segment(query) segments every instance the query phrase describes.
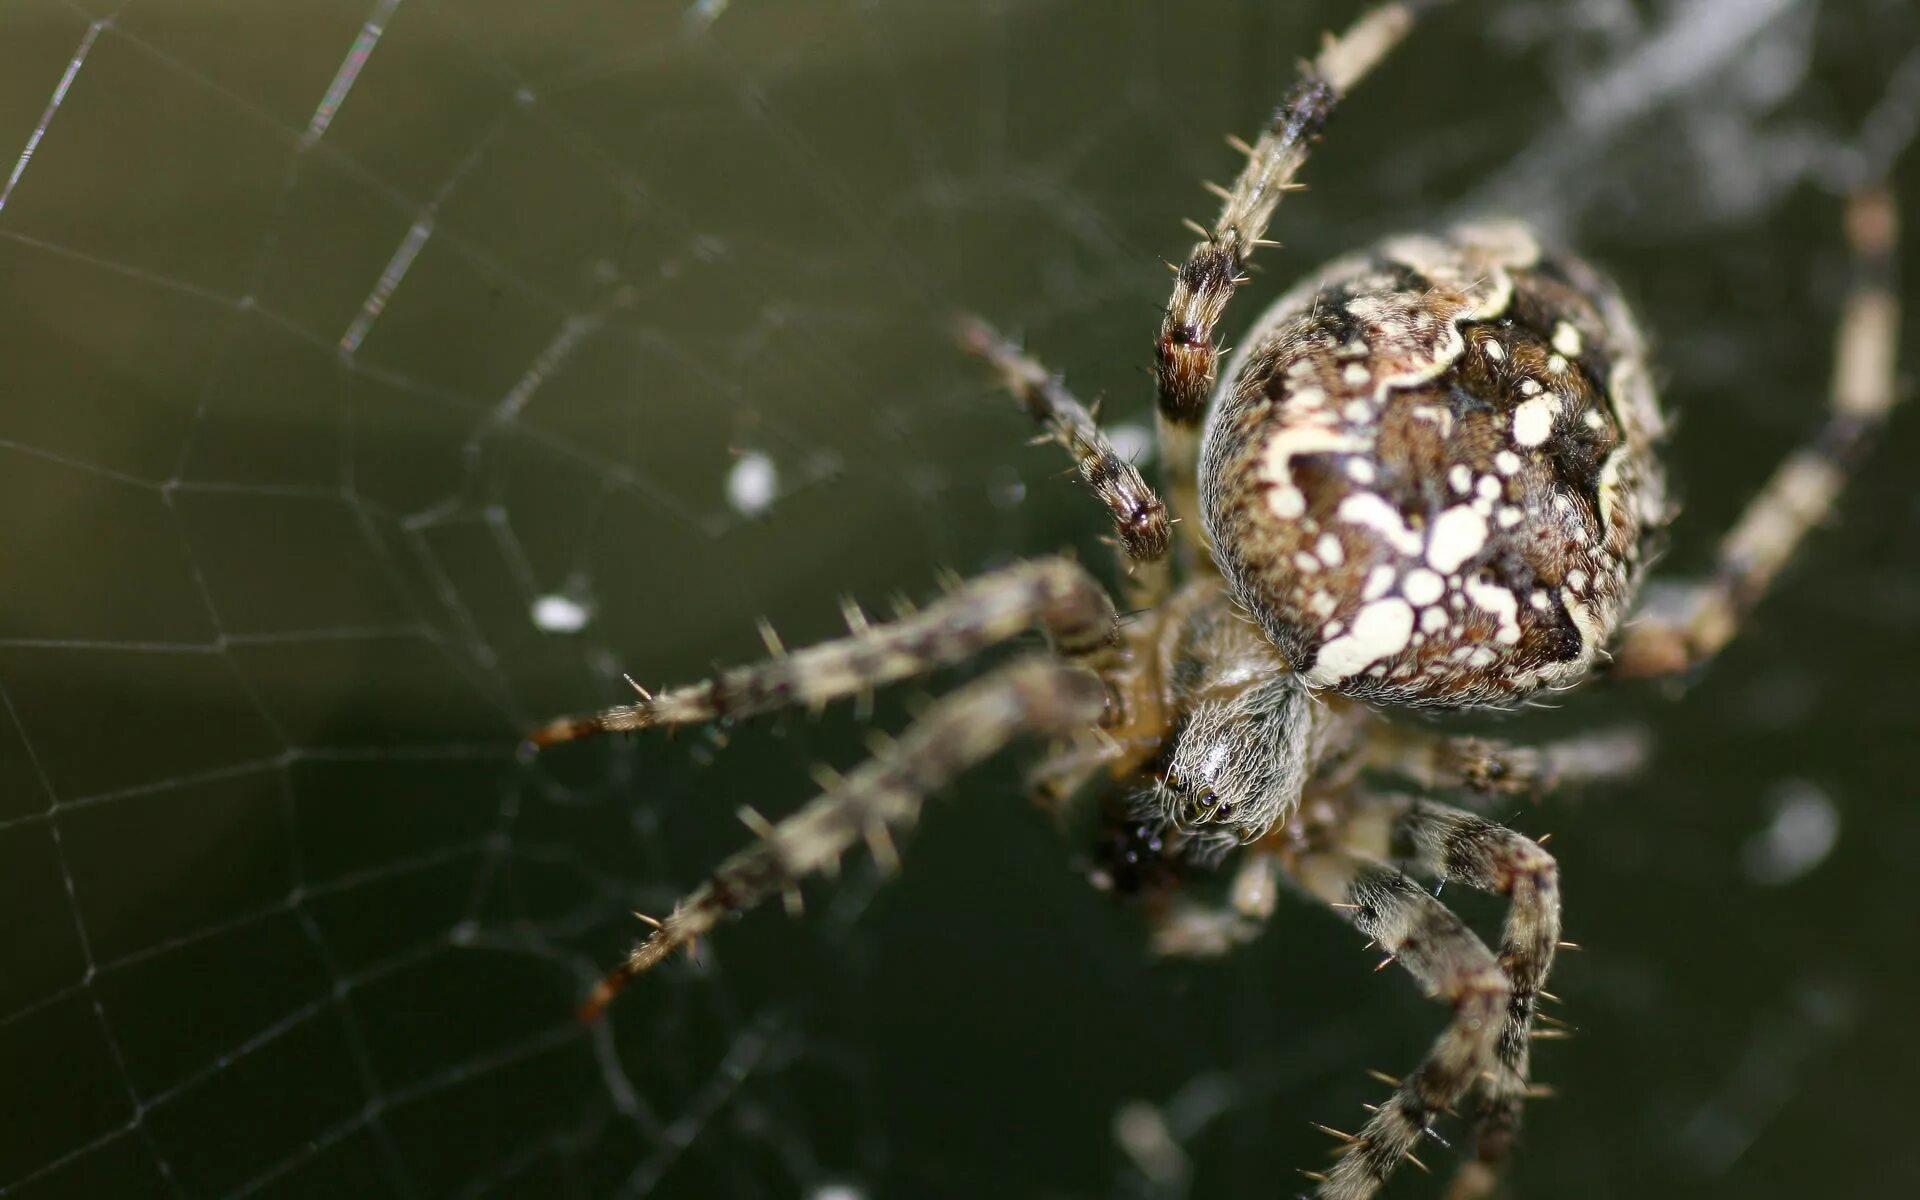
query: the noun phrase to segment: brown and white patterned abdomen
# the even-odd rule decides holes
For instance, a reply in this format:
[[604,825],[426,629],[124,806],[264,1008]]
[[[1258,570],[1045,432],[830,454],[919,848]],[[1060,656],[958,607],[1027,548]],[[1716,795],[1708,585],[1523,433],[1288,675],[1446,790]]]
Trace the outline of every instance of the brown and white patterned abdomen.
[[1648,532],[1665,517],[1664,487],[1654,452],[1662,430],[1636,325],[1610,284],[1578,260],[1543,253],[1524,227],[1500,223],[1458,229],[1449,236],[1392,238],[1364,256],[1337,261],[1285,296],[1263,317],[1235,359],[1207,417],[1200,469],[1204,526],[1228,586],[1310,685],[1378,703],[1450,706],[1509,704],[1576,680],[1603,650],[1631,599]]

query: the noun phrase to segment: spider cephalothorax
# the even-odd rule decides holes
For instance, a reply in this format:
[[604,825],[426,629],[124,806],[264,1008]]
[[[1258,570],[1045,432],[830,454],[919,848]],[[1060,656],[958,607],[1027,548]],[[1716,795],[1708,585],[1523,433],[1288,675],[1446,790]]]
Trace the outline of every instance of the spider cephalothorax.
[[[1114,523],[1129,621],[1087,569],[1063,558],[1037,559],[961,582],[926,608],[877,625],[849,606],[850,637],[788,653],[767,628],[769,660],[596,714],[553,721],[532,734],[529,749],[599,732],[684,724],[824,703],[957,662],[1037,627],[1053,651],[1015,659],[941,699],[893,742],[777,824],[743,808],[757,841],[723,863],[594,989],[584,1013],[596,1016],[626,983],[733,914],[797,887],[864,841],[884,864],[925,797],[1024,733],[1048,739],[1033,784],[1049,804],[1105,791],[1095,880],[1143,900],[1157,950],[1218,953],[1251,936],[1284,881],[1335,909],[1454,1012],[1429,1052],[1314,1177],[1324,1200],[1366,1200],[1457,1105],[1473,1123],[1472,1151],[1450,1196],[1483,1197],[1514,1140],[1529,1082],[1536,1004],[1560,942],[1559,869],[1541,845],[1473,811],[1488,799],[1633,770],[1639,742],[1616,735],[1524,748],[1384,720],[1394,708],[1511,705],[1607,662],[1622,677],[1680,673],[1716,654],[1839,490],[1845,471],[1891,408],[1896,306],[1891,281],[1892,205],[1883,192],[1862,192],[1848,208],[1857,280],[1842,321],[1835,385],[1824,429],[1777,472],[1722,544],[1712,573],[1626,625],[1650,533],[1668,514],[1656,451],[1662,428],[1635,323],[1611,285],[1577,259],[1544,249],[1521,227],[1498,223],[1393,240],[1310,275],[1260,319],[1222,378],[1214,331],[1273,212],[1338,101],[1412,26],[1412,8],[1388,3],[1327,44],[1248,156],[1219,216],[1179,270],[1156,346],[1161,466],[1185,540],[1176,543],[1168,506],[1061,383],[981,321],[963,322],[962,345],[986,359],[1052,438],[1069,450]],[[1415,877],[1502,894],[1510,906],[1497,955]],[[1184,880],[1227,852],[1238,853],[1226,904],[1209,908],[1186,895]]]

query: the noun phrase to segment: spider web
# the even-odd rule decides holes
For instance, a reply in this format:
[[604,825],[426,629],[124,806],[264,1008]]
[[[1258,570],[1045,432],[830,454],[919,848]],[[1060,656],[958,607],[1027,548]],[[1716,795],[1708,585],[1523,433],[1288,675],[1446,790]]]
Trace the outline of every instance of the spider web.
[[[511,747],[533,719],[619,698],[622,670],[661,684],[761,653],[753,619],[768,613],[791,645],[836,632],[836,596],[927,595],[937,574],[1071,546],[1098,562],[1097,515],[941,332],[958,307],[1018,330],[1140,443],[1149,387],[1139,373],[1183,217],[1211,211],[1195,182],[1233,168],[1220,134],[1252,129],[1340,4],[1096,2],[311,0],[279,5],[17,0],[0,13],[0,191],[0,562],[1,1196],[1157,1196],[1265,1194],[1321,1154],[1307,1119],[1340,1123],[1377,1089],[1356,1068],[1410,1063],[1441,1018],[1320,914],[1285,904],[1272,934],[1224,964],[1150,963],[1133,919],[1075,876],[1076,845],[1017,803],[1013,769],[989,770],[927,815],[902,878],[883,889],[865,866],[810,893],[803,921],[757,913],[643,983],[593,1029],[572,1008],[639,927],[744,838],[735,805],[783,815],[812,792],[807,765],[857,761],[866,725],[853,713],[570,748],[522,766]],[[1582,1038],[1541,1056],[1563,1098],[1537,1118],[1518,1176],[1530,1194],[1895,1195],[1920,1183],[1899,1115],[1920,980],[1902,955],[1913,810],[1915,689],[1899,686],[1920,604],[1920,510],[1892,467],[1920,449],[1904,420],[1750,642],[1678,705],[1620,692],[1528,719],[1522,734],[1622,719],[1657,722],[1667,748],[1647,783],[1516,821],[1556,831],[1584,956],[1561,973]],[[1670,562],[1689,568],[1818,408],[1840,279],[1835,194],[1893,162],[1920,123],[1920,23],[1905,2],[1511,0],[1444,12],[1342,114],[1254,290],[1366,237],[1490,205],[1528,213],[1615,266],[1659,330],[1689,503]],[[911,690],[873,715],[888,728],[910,718]]]

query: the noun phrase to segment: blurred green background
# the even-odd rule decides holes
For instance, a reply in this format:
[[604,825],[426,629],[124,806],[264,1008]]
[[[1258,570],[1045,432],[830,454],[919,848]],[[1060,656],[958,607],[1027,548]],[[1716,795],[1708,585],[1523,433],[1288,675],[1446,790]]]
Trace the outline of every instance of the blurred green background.
[[[671,739],[606,740],[517,765],[512,744],[533,719],[618,698],[620,670],[660,685],[758,654],[762,613],[794,644],[838,631],[837,597],[927,596],[938,574],[1070,547],[1103,564],[1098,513],[941,331],[956,307],[1015,328],[1119,425],[1146,424],[1150,340],[1185,217],[1211,214],[1198,182],[1235,169],[1221,135],[1254,131],[1318,36],[1357,6],[1256,0],[910,3],[899,0],[298,0],[10,0],[0,11],[0,1013],[0,1196],[1214,1197],[1293,1194],[1327,1148],[1309,1120],[1350,1127],[1379,1089],[1360,1069],[1410,1066],[1444,1018],[1322,911],[1286,901],[1264,938],[1223,963],[1152,962],[1135,916],[1080,881],[1084,846],[1020,802],[1017,761],[985,771],[929,814],[889,887],[861,863],[796,920],[758,912],[641,984],[594,1030],[571,1009],[655,912],[745,838],[736,805],[782,815],[813,793],[807,766],[857,762],[866,730],[848,711]],[[1685,695],[1598,686],[1498,724],[1516,738],[1639,722],[1661,739],[1645,779],[1513,815],[1556,839],[1575,940],[1553,983],[1579,1036],[1546,1045],[1514,1196],[1884,1197],[1918,1193],[1914,935],[1920,581],[1919,412],[1907,411],[1750,634]],[[1612,267],[1656,331],[1684,502],[1667,567],[1691,571],[1777,458],[1818,420],[1842,278],[1837,193],[1905,148],[1920,117],[1920,17],[1908,0],[1484,1],[1443,11],[1340,114],[1229,332],[1306,265],[1380,234],[1490,207],[1526,213]],[[1163,1122],[1179,1152],[1147,1172],[1115,1142],[1123,1111]],[[1919,227],[1920,154],[1896,178]],[[909,718],[911,687],[874,713],[889,728]],[[1413,1175],[1392,1196],[1438,1195]]]

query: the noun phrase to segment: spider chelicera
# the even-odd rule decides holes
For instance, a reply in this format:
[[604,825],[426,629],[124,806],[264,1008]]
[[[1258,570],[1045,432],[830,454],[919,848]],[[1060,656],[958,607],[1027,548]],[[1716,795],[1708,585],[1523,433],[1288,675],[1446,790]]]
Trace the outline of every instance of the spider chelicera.
[[[859,841],[891,865],[893,832],[911,824],[926,798],[1024,733],[1049,743],[1033,779],[1043,798],[1059,801],[1100,784],[1111,799],[1099,882],[1144,896],[1156,944],[1166,952],[1215,953],[1245,939],[1272,910],[1282,880],[1333,907],[1454,1011],[1438,1041],[1356,1133],[1340,1133],[1335,1164],[1312,1175],[1326,1200],[1370,1197],[1426,1135],[1435,1116],[1469,1100],[1474,1143],[1452,1196],[1484,1195],[1518,1131],[1538,1002],[1561,939],[1558,867],[1543,846],[1473,811],[1491,798],[1631,770],[1638,744],[1614,735],[1529,748],[1388,722],[1394,709],[1504,707],[1574,684],[1598,665],[1619,678],[1682,674],[1718,652],[1840,490],[1845,473],[1894,404],[1893,205],[1882,192],[1861,192],[1847,208],[1856,279],[1842,316],[1830,410],[1822,430],[1778,469],[1719,547],[1714,572],[1630,613],[1652,536],[1670,514],[1656,452],[1664,430],[1634,318],[1606,278],[1512,223],[1392,239],[1314,272],[1260,317],[1223,373],[1213,333],[1272,215],[1338,101],[1411,29],[1412,9],[1389,3],[1325,44],[1256,143],[1234,143],[1248,161],[1177,276],[1156,346],[1160,459],[1172,511],[1061,383],[981,321],[961,322],[961,344],[986,360],[1077,467],[1116,525],[1128,622],[1091,573],[1065,558],[1034,560],[956,584],[942,600],[879,625],[849,608],[850,637],[788,653],[767,630],[769,660],[595,714],[550,722],[528,740],[534,749],[589,734],[695,723],[830,702],[960,661],[1036,627],[1050,636],[1054,652],[1019,658],[944,697],[888,747],[777,825],[744,810],[757,842],[718,866],[594,991],[583,1012],[596,1016],[623,985],[730,916],[831,868]],[[1414,878],[1419,875],[1504,895],[1510,911],[1496,952]],[[1178,893],[1183,870],[1237,853],[1227,902],[1211,909]],[[1400,776],[1421,793],[1378,790],[1379,776]]]

